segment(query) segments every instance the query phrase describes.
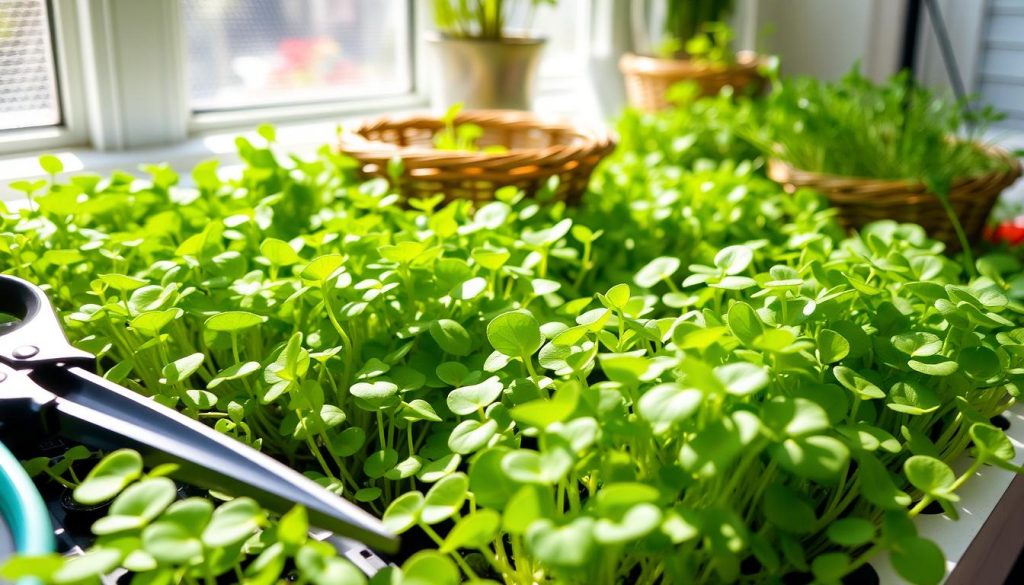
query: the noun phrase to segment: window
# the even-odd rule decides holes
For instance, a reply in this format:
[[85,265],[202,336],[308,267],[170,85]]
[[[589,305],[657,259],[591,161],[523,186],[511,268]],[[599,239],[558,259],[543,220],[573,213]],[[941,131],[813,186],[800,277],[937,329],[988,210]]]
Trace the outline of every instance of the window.
[[0,130],[10,130],[61,124],[61,113],[58,95],[53,46],[50,29],[49,7],[45,0],[0,0]]
[[562,78],[578,76],[583,65],[581,58],[579,30],[582,0],[563,0],[554,6],[544,5],[539,8],[536,18],[538,33],[547,38],[548,42],[541,66],[541,76],[547,78]]
[[187,37],[189,90],[191,110],[202,112],[395,95],[411,92],[413,83],[410,42],[412,21],[409,0],[183,0],[184,23]]

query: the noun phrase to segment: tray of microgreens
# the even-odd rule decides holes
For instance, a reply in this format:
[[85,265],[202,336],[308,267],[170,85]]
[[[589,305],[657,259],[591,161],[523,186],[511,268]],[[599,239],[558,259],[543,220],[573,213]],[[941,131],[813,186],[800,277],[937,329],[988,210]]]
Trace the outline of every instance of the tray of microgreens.
[[[128,569],[131,583],[274,583],[288,575],[302,583],[837,583],[885,552],[903,580],[922,585],[938,584],[946,572],[942,552],[911,521],[931,505],[956,519],[958,492],[972,473],[954,473],[949,463],[969,452],[978,464],[1015,470],[1012,444],[989,420],[1015,402],[1024,373],[1021,262],[1007,254],[984,255],[967,267],[915,225],[879,222],[846,236],[821,198],[807,190],[789,194],[765,177],[755,150],[731,127],[732,99],[695,103],[659,117],[630,116],[622,125],[622,148],[596,172],[586,199],[573,207],[503,188],[490,203],[401,198],[384,179],[359,180],[355,162],[326,147],[315,157],[290,156],[275,144],[272,129],[238,143],[242,172],[223,179],[215,162],[200,163],[183,178],[165,165],[145,166],[145,181],[125,173],[58,180],[59,161],[45,158],[49,179],[12,185],[32,199],[28,208],[0,208],[0,270],[45,286],[73,343],[99,356],[102,375],[268,453],[377,515],[404,540],[404,552],[373,577],[363,575],[308,535],[302,510],[277,518],[220,494],[201,494],[212,503],[193,522],[169,507],[139,509],[120,500],[148,470],[99,463],[123,489],[107,514],[93,526],[96,542],[84,556],[15,559],[1,573],[8,578],[32,575],[47,583],[88,583],[117,569]],[[30,463],[39,482],[57,481],[71,490],[91,478],[57,459]]]

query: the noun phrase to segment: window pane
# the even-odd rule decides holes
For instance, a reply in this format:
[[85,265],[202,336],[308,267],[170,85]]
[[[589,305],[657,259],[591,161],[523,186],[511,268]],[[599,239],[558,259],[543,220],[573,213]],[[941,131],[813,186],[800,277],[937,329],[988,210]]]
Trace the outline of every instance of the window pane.
[[188,43],[191,102],[193,110],[203,111],[334,100],[405,93],[411,90],[411,69],[409,52],[410,20],[408,0],[183,0]]
[[580,56],[578,35],[580,0],[562,0],[554,6],[544,5],[539,8],[536,20],[541,35],[547,38],[548,42],[541,66],[541,75],[547,77],[579,76],[584,65]]
[[60,123],[61,117],[57,94],[52,42],[49,27],[49,17],[45,0],[0,0],[0,130],[55,125]]

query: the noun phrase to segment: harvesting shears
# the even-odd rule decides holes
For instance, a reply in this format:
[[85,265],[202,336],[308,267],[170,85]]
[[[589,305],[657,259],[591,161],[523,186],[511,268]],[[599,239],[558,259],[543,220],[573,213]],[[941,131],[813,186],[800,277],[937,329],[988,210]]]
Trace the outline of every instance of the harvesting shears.
[[[36,441],[45,436],[61,436],[97,449],[135,448],[149,465],[172,463],[178,470],[170,475],[193,486],[253,498],[270,511],[282,513],[299,503],[306,508],[312,525],[360,542],[381,552],[394,552],[399,542],[375,517],[335,495],[285,465],[187,417],[95,374],[96,357],[70,345],[43,290],[19,278],[0,275],[0,313],[12,316],[16,321],[0,324],[0,432],[9,446],[19,440]],[[0,458],[0,509],[10,526],[24,526],[26,538],[39,540],[40,515],[38,494],[25,493],[32,485],[20,480],[4,481],[24,475],[14,458]]]

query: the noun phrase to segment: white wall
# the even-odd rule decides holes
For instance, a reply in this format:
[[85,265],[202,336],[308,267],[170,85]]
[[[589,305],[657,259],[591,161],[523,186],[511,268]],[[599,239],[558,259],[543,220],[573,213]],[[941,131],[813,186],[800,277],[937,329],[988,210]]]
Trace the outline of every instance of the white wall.
[[810,75],[824,79],[835,79],[843,75],[859,60],[865,73],[874,78],[881,79],[895,72],[898,66],[903,30],[905,4],[898,0],[759,0],[747,3],[755,12],[755,27],[759,37],[755,48],[780,55],[783,73]]

